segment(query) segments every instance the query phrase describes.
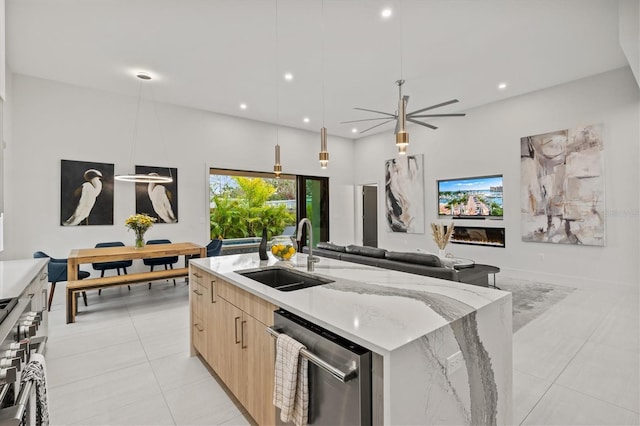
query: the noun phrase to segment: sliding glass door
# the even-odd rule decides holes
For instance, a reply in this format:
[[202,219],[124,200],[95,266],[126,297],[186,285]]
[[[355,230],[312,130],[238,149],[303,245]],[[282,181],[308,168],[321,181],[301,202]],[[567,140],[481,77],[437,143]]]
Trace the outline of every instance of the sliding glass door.
[[[297,176],[297,198],[299,201],[297,204],[297,212],[298,222],[303,218],[307,218],[312,222],[313,238],[313,244],[315,248],[318,242],[329,241],[329,182],[327,177]],[[308,237],[305,230],[302,239],[304,245],[308,245]]]

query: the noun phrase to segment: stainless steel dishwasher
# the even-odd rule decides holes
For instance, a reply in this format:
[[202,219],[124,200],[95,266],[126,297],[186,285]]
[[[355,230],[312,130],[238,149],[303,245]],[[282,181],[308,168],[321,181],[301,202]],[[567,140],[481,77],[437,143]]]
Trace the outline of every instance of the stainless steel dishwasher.
[[[304,344],[307,349],[300,354],[308,360],[309,405],[309,424],[318,425],[370,425],[372,408],[371,375],[372,355],[370,351],[354,343],[287,311],[280,309],[275,312],[274,327],[267,330],[276,337],[280,333],[284,333]],[[276,422],[281,425],[280,410],[277,409]]]

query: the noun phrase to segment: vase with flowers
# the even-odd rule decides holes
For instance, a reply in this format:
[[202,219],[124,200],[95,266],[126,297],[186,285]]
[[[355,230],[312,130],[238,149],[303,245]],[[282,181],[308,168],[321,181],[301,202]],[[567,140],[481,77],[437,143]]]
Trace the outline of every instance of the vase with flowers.
[[452,221],[450,224],[446,226],[438,223],[431,223],[432,234],[434,241],[438,247],[439,251],[439,257],[446,257],[445,248],[449,241],[454,229],[454,225]]
[[144,242],[144,235],[157,219],[146,214],[135,214],[126,219],[125,224],[126,227],[134,231],[136,236],[135,243],[135,248],[143,248],[145,243]]

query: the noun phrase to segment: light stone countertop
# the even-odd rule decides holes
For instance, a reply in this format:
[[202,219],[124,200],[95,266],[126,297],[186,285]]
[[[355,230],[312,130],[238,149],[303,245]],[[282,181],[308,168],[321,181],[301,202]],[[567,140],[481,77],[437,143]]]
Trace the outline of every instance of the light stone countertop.
[[278,265],[292,268],[306,273],[306,254],[298,253],[293,261],[279,262],[271,256],[268,261],[260,261],[257,253],[251,253],[189,260],[190,262],[255,295],[380,354],[385,355],[470,313],[510,296],[510,293],[489,288],[384,269],[321,257],[312,274],[332,279],[334,283],[288,292],[282,292],[236,273],[235,271]]
[[0,299],[8,298],[19,297],[40,268],[48,262],[48,259],[22,259],[18,260],[0,261]]

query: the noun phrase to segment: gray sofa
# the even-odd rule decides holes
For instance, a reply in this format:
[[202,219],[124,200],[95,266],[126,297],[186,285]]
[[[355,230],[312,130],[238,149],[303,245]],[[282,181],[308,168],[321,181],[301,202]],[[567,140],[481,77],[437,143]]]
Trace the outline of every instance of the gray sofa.
[[[458,272],[454,269],[443,267],[438,257],[431,254],[407,252],[396,252],[374,247],[352,245],[342,246],[329,243],[321,242],[313,250],[313,254],[320,256],[372,266],[427,276],[454,281],[459,281]],[[308,248],[304,247],[303,252],[308,253]]]

